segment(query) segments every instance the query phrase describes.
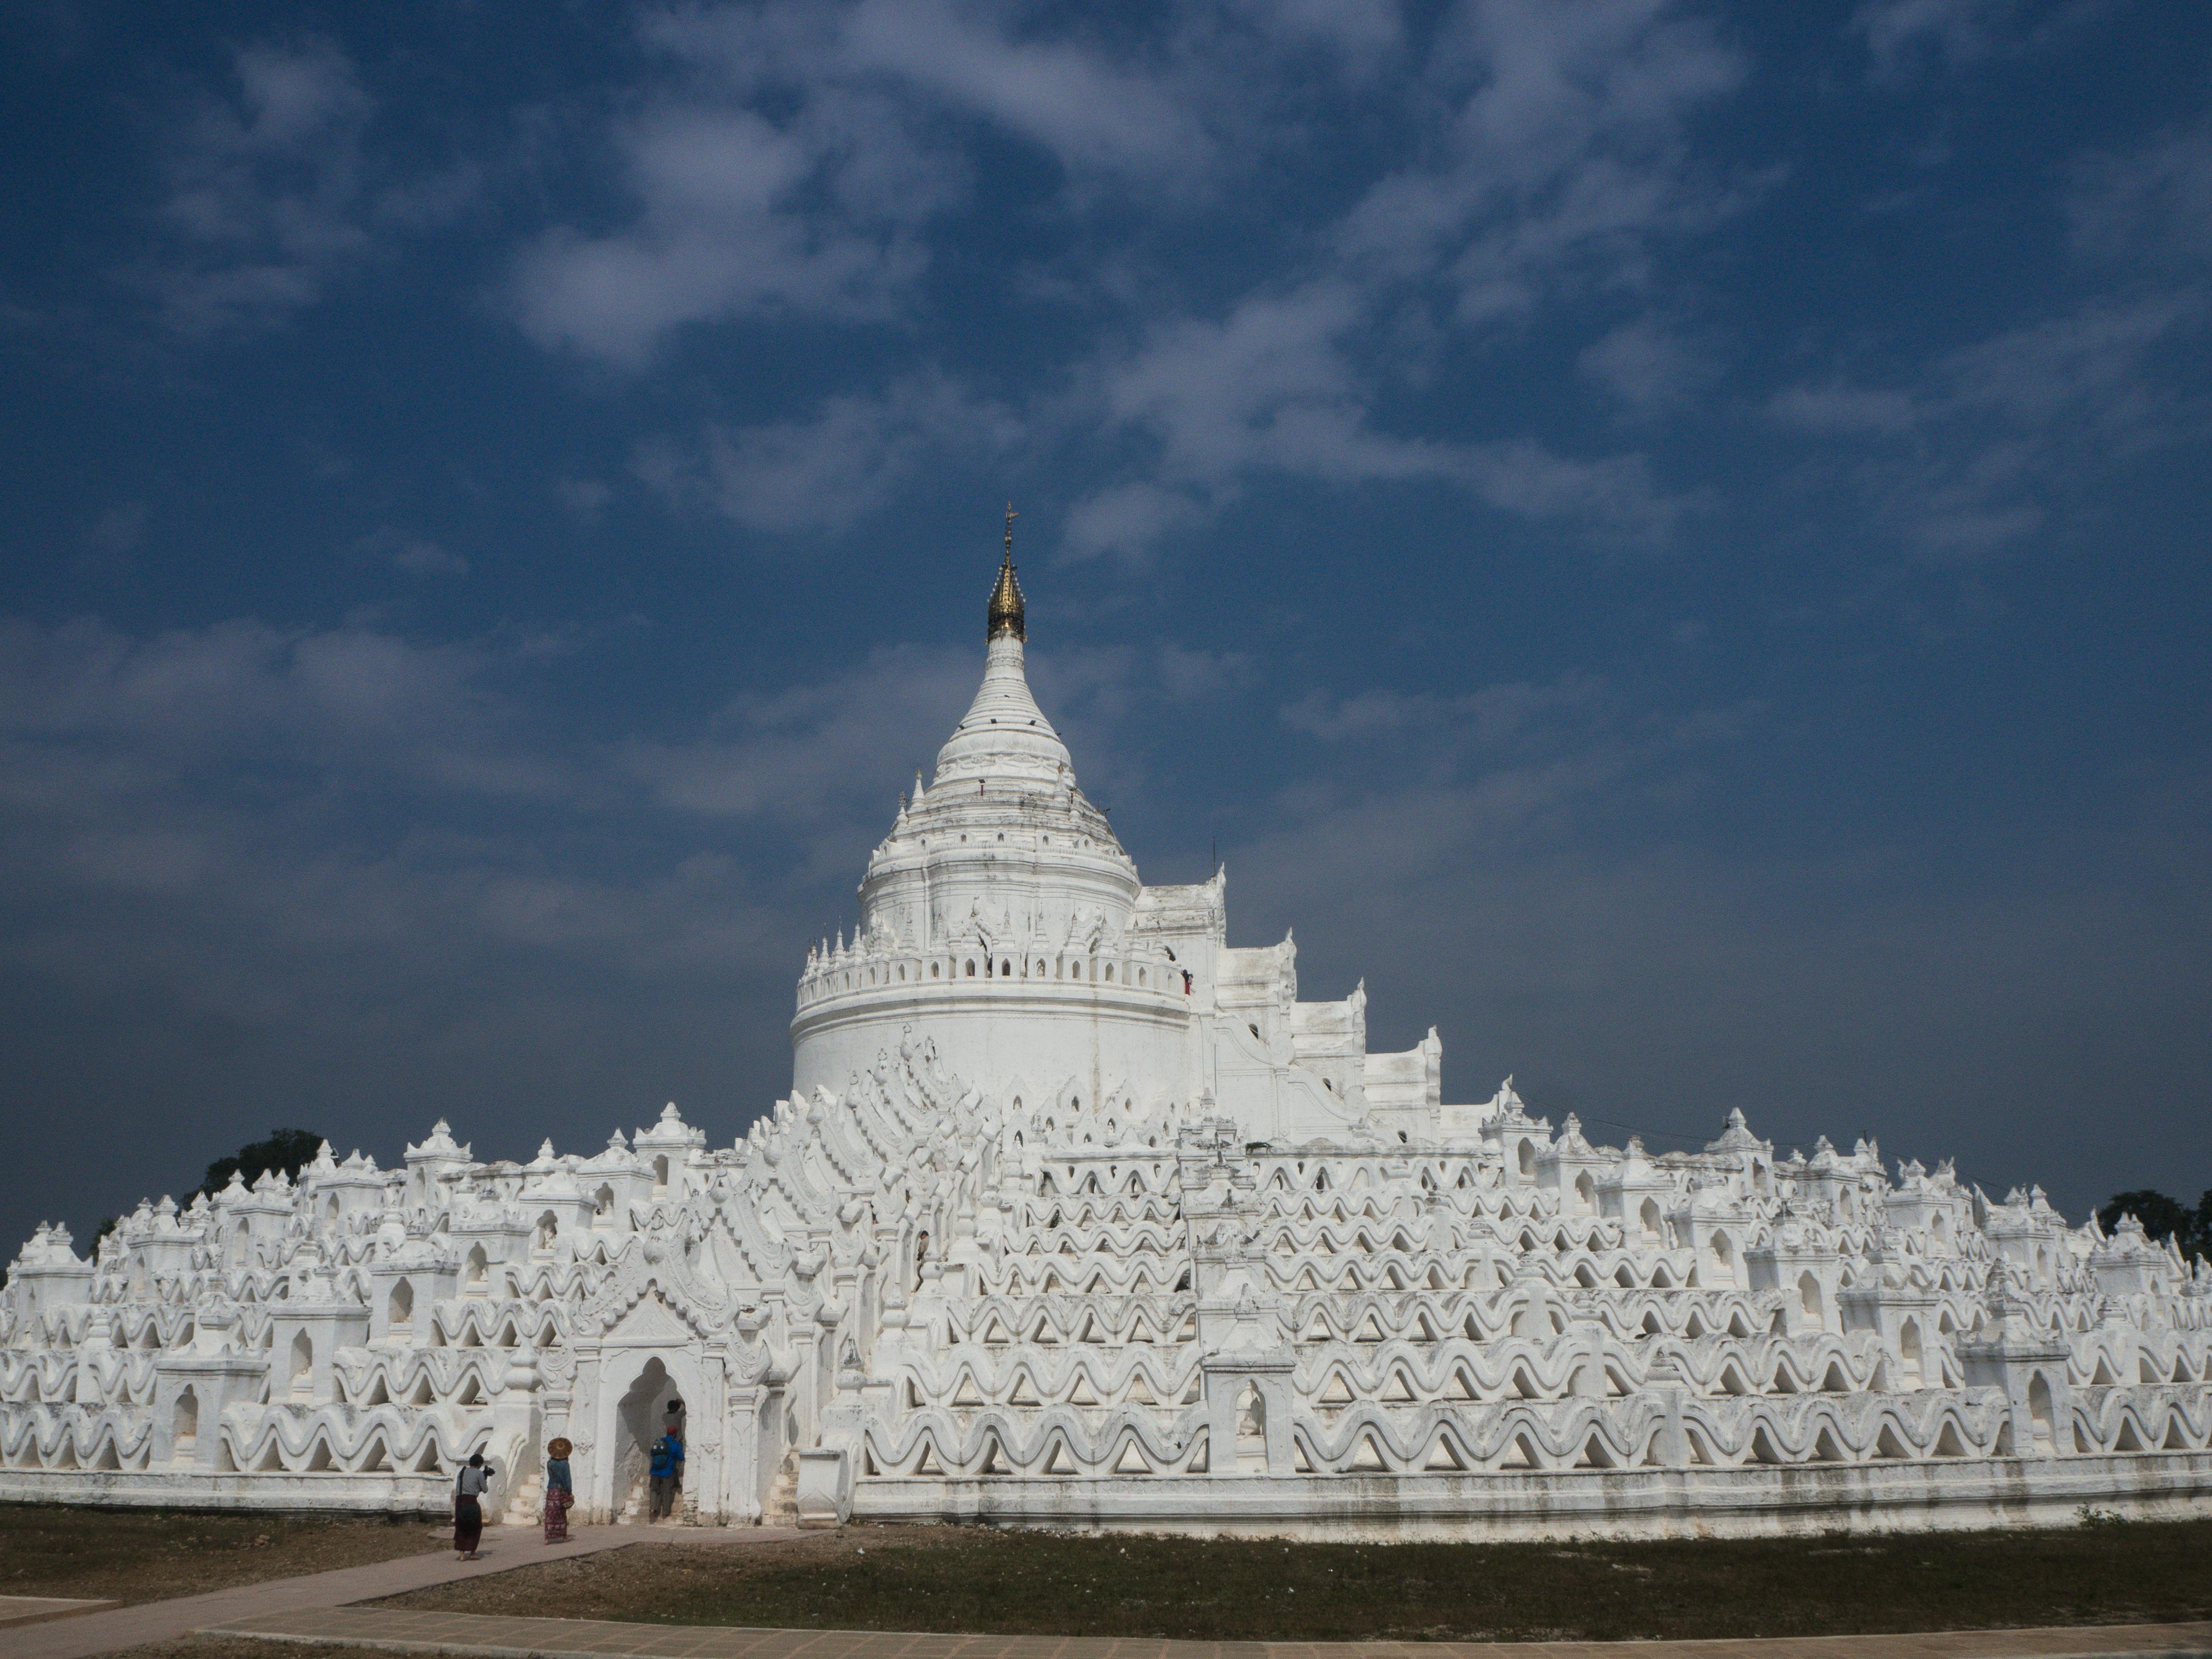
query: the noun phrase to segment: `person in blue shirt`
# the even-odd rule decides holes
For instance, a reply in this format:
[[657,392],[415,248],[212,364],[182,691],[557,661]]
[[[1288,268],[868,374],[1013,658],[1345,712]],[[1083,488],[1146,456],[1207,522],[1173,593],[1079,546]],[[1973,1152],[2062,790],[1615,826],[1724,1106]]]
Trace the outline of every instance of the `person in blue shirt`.
[[653,1443],[650,1453],[650,1498],[649,1522],[656,1522],[665,1515],[672,1515],[680,1488],[684,1461],[684,1447],[677,1425],[672,1422],[663,1435]]

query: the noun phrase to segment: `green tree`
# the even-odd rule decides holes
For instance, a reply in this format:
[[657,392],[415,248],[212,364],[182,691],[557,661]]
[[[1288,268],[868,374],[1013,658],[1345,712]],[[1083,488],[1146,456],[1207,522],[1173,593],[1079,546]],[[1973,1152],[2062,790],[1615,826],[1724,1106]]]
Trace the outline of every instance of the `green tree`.
[[224,1188],[234,1171],[250,1186],[269,1170],[279,1170],[289,1177],[296,1177],[302,1168],[315,1158],[324,1139],[319,1133],[301,1128],[273,1127],[267,1138],[241,1146],[236,1153],[210,1163],[201,1182],[184,1199],[186,1205],[199,1192],[212,1195]]

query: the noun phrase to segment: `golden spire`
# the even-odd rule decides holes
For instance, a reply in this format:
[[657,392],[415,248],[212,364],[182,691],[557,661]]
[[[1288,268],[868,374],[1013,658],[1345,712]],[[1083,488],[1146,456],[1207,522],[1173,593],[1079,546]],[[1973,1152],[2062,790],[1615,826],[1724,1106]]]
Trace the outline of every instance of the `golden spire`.
[[1004,561],[988,603],[987,642],[1006,634],[1025,642],[1024,606],[1021,587],[1016,576],[1012,556],[1012,522],[1018,515],[1009,501],[1006,509]]

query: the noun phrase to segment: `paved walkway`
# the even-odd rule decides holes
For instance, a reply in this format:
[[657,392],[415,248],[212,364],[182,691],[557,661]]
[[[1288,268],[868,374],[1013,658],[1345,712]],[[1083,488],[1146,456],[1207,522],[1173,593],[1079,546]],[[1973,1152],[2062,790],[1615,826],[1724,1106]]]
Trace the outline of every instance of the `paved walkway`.
[[5,1659],[81,1659],[143,1644],[176,1640],[204,1628],[249,1616],[268,1619],[393,1595],[532,1565],[635,1545],[667,1543],[755,1546],[775,1544],[803,1536],[793,1529],[577,1527],[568,1544],[547,1546],[535,1528],[487,1528],[480,1561],[464,1562],[446,1548],[356,1567],[230,1588],[196,1596],[151,1601],[9,1631],[0,1644]]
[[755,1629],[478,1615],[386,1607],[338,1607],[231,1620],[208,1633],[364,1646],[392,1651],[477,1656],[483,1659],[2059,1659],[2059,1656],[2212,1656],[2212,1623],[1745,1640],[1617,1643],[1403,1643],[1316,1644],[1231,1643]]
[[0,1628],[44,1622],[57,1619],[82,1615],[118,1605],[113,1600],[12,1595],[0,1595]]

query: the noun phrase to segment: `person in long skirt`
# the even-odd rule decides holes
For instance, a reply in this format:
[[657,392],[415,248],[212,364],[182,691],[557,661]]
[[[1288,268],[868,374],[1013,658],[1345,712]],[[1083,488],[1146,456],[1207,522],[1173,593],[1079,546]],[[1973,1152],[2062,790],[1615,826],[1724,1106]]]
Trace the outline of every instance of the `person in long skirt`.
[[569,1457],[574,1447],[568,1438],[562,1437],[550,1441],[544,1480],[544,1540],[548,1544],[568,1541],[568,1513],[574,1500]]
[[495,1472],[480,1452],[473,1453],[457,1477],[454,1502],[454,1545],[460,1559],[478,1559],[483,1521],[481,1502]]

